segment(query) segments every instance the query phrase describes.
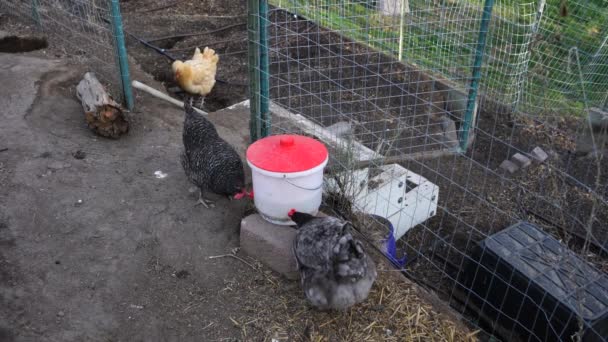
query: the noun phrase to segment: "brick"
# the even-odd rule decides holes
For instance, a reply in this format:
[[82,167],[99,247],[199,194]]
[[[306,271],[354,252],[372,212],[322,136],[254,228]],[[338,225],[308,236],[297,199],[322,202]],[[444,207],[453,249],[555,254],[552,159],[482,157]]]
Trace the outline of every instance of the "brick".
[[532,161],[527,157],[524,155],[520,153],[516,153],[511,157],[511,161],[515,163],[521,168],[526,168],[531,165]]
[[289,279],[295,280],[300,278],[292,248],[294,239],[296,235],[296,231],[293,227],[276,225],[265,220],[258,214],[253,214],[242,219],[241,223],[240,242],[241,250],[250,256],[257,259],[265,265]]
[[547,158],[548,160],[548,155],[543,149],[539,147],[535,147],[531,152],[530,155],[533,159],[540,163],[544,162]]
[[519,168],[519,166],[511,161],[509,160],[504,160],[500,165],[499,167],[504,170],[507,171],[512,174],[512,173],[516,172]]

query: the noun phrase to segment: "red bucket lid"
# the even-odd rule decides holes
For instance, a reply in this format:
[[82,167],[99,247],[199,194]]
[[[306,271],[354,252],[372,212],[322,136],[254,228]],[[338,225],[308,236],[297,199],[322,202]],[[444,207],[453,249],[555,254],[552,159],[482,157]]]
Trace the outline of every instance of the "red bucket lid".
[[297,135],[276,135],[261,139],[250,145],[247,151],[247,160],[256,167],[271,172],[279,172],[290,173],[306,171],[318,166],[324,162],[328,157],[328,151],[324,144],[317,140],[308,137]]

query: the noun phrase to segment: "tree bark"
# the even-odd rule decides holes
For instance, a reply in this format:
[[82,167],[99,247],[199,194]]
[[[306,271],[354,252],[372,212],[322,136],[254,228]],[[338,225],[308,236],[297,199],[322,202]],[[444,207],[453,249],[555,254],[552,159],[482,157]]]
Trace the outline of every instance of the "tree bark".
[[88,72],[77,86],[76,91],[78,99],[81,101],[85,115],[85,119],[89,128],[97,134],[105,137],[117,139],[122,135],[128,132],[129,124],[121,106],[112,99],[103,86],[97,79],[93,73]]

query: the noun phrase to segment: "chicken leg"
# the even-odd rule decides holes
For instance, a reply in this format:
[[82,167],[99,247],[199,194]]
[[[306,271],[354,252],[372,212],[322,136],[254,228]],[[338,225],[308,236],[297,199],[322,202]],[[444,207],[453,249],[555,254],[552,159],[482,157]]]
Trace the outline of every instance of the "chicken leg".
[[210,200],[205,199],[203,196],[203,190],[201,189],[199,189],[199,197],[195,206],[202,205],[206,208],[208,209],[210,208],[214,208],[215,206],[214,202]]

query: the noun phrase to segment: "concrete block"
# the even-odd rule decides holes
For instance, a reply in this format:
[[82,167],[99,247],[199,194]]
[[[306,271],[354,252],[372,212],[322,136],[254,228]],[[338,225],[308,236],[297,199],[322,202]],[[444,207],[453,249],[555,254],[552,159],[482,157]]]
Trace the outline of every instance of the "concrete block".
[[511,157],[511,161],[515,163],[521,168],[526,168],[531,165],[532,161],[527,157],[524,155],[520,153],[516,153]]
[[533,159],[540,163],[544,162],[547,158],[548,160],[548,155],[543,149],[539,147],[535,147],[531,152],[530,155]]
[[509,160],[504,160],[500,165],[499,167],[504,170],[507,171],[512,174],[518,170],[519,168],[519,166],[511,161]]
[[255,258],[267,266],[289,279],[296,280],[300,277],[292,247],[296,234],[296,229],[292,227],[275,225],[265,220],[258,214],[253,214],[242,219],[241,223],[240,242],[241,250],[250,256]]

